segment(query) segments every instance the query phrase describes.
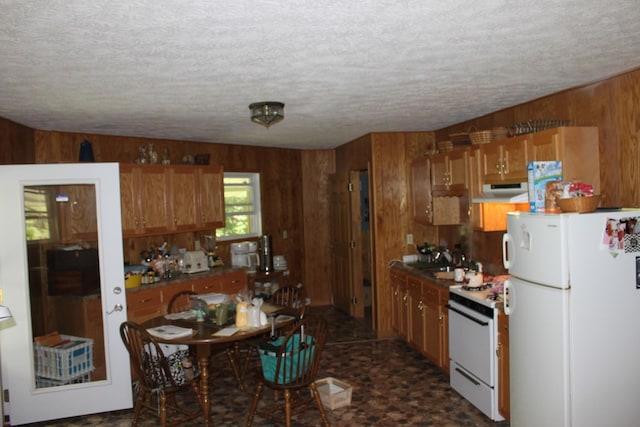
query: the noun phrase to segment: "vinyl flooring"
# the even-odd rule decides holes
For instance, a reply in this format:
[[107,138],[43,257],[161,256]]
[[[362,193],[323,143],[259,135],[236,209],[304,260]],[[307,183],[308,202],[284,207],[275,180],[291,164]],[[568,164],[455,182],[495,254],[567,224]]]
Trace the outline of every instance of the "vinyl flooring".
[[[509,426],[506,422],[496,423],[492,421],[450,388],[448,377],[400,339],[376,339],[367,320],[355,319],[331,307],[312,307],[309,313],[326,317],[330,326],[329,339],[322,356],[320,378],[332,377],[352,385],[351,405],[326,411],[332,426],[370,426],[499,427]],[[245,379],[246,392],[240,391],[230,373],[223,371],[213,378],[211,394],[212,410],[211,420],[214,426],[242,426],[246,424],[247,412],[255,388],[255,380],[250,375]],[[101,426],[118,427],[131,425],[133,410],[124,410],[35,424],[30,426],[60,426],[70,427]],[[311,407],[305,412],[294,417],[293,426],[318,426],[322,424],[316,407]],[[138,424],[145,427],[158,425],[156,418],[146,417]],[[273,426],[271,422],[256,416],[253,426]],[[274,395],[263,391],[263,403],[267,403]],[[202,419],[182,425],[202,425]]]

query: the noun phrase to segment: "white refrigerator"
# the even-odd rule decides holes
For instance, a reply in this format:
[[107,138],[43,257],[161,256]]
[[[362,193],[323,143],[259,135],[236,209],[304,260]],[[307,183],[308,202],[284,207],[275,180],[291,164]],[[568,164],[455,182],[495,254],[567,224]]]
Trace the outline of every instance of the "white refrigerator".
[[510,275],[505,284],[506,299],[505,312],[509,315],[510,365],[510,426],[515,427],[597,427],[608,426],[625,427],[640,426],[640,233],[640,210],[616,210],[582,214],[537,214],[521,212],[507,213],[508,228],[503,237],[503,262]]

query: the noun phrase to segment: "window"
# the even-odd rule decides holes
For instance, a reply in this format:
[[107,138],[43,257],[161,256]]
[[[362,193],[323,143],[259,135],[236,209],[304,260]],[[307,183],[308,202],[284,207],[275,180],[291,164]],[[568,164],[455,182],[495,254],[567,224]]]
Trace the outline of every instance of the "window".
[[49,193],[45,187],[24,187],[24,203],[25,215],[26,235],[27,241],[38,240],[47,240],[52,238],[53,229],[50,216],[50,206]]
[[226,228],[216,230],[216,237],[219,241],[254,237],[259,237],[262,233],[260,191],[260,175],[257,173],[244,173],[226,172],[224,175],[224,192]]

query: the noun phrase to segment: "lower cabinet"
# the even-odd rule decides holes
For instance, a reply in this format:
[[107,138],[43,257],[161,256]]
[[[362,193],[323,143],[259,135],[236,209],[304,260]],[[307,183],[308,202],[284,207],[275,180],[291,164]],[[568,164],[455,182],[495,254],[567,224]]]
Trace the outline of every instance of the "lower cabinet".
[[510,420],[510,385],[509,352],[509,324],[508,316],[501,310],[499,310],[498,317],[498,347],[496,351],[498,358],[498,369],[499,373],[498,382],[498,409],[500,413],[506,420]]
[[408,304],[407,274],[399,269],[391,269],[390,273],[391,277],[391,286],[392,298],[391,302],[392,316],[392,328],[398,336],[407,341]]
[[234,294],[239,292],[247,288],[247,274],[245,270],[236,270],[219,274],[209,275],[204,277],[190,278],[177,282],[157,285],[151,288],[130,290],[127,291],[127,308],[128,320],[134,321],[140,323],[163,314],[167,312],[167,306],[171,298],[177,293],[184,290],[191,290],[197,293],[210,293],[215,292],[219,293]]
[[[445,372],[449,373],[448,336],[448,317],[447,306],[449,295],[448,289],[439,284],[411,274],[404,274],[406,291],[402,293],[401,269],[392,269],[392,312],[394,328],[400,337],[405,339],[412,347]],[[406,337],[401,334],[401,327],[403,319],[406,319]],[[405,318],[401,318],[403,307],[405,308]]]

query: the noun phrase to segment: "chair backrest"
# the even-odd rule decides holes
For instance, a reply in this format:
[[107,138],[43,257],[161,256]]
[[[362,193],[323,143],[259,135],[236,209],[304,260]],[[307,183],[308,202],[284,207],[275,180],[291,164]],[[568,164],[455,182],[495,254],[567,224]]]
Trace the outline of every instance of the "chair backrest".
[[297,310],[297,316],[299,319],[303,319],[306,309],[304,288],[301,287],[285,286],[277,289],[270,298],[269,302],[273,304],[282,306]]
[[169,313],[177,313],[185,311],[190,309],[192,304],[191,296],[198,294],[194,291],[188,290],[177,292],[171,299],[168,304],[167,311]]
[[261,359],[264,379],[272,388],[298,388],[307,386],[316,380],[321,356],[328,334],[327,322],[322,318],[315,316],[308,316],[300,321],[284,336],[275,341],[275,347],[271,349],[261,346],[259,351]]
[[[173,374],[170,366],[181,362],[177,361],[170,362],[165,355],[161,347],[149,333],[145,329],[135,322],[128,321],[122,323],[120,327],[120,334],[123,342],[129,354],[131,362],[137,378],[141,383],[142,386],[150,390],[162,388],[166,389],[179,386],[184,384],[184,378],[177,377]],[[180,358],[179,352],[174,355]]]

